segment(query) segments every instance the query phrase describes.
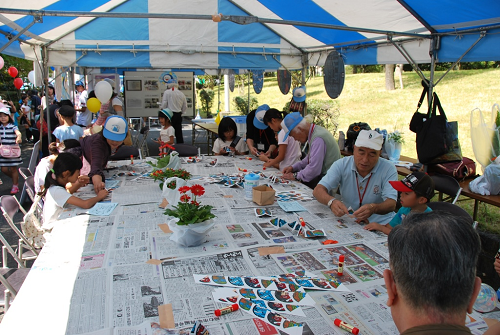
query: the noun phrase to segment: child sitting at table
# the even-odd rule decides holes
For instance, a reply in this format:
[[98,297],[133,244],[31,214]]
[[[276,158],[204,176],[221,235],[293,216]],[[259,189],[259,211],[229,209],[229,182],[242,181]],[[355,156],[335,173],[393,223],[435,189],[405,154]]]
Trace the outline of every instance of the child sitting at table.
[[224,117],[220,122],[218,128],[218,137],[214,143],[213,147],[213,151],[215,155],[228,155],[230,152],[234,155],[242,155],[247,154],[248,148],[246,143],[243,138],[237,135],[237,126],[235,122],[232,118],[228,117]]
[[301,160],[301,155],[300,142],[296,141],[293,137],[289,136],[284,141],[285,132],[280,130],[282,130],[281,123],[286,115],[286,113],[278,111],[277,109],[271,108],[265,114],[263,120],[264,124],[268,126],[278,134],[278,153],[277,158],[271,159],[265,155],[259,155],[259,159],[265,162],[263,166],[266,167],[274,167],[281,170],[288,166],[291,166]]
[[174,142],[175,131],[171,123],[171,121],[173,116],[173,112],[169,108],[165,108],[158,112],[158,120],[162,127],[160,131],[160,137],[159,141],[155,141],[158,143],[162,142],[173,146]]
[[73,123],[73,119],[75,114],[75,110],[73,106],[67,105],[62,105],[58,111],[58,115],[59,121],[62,125],[54,129],[53,134],[56,138],[56,142],[59,143],[65,140],[70,139],[80,140],[83,136],[83,128]]
[[45,179],[44,190],[38,194],[45,197],[43,209],[43,228],[48,230],[52,228],[59,215],[63,210],[64,206],[68,204],[87,209],[92,207],[98,202],[102,200],[108,195],[108,191],[104,189],[99,192],[95,197],[85,200],[79,198],[71,194],[66,190],[65,185],[69,183],[75,184],[79,177],[82,166],[82,162],[80,158],[71,153],[60,153],[55,160],[53,168],[47,174]]
[[402,206],[397,213],[389,223],[385,225],[381,225],[375,222],[370,223],[363,228],[367,230],[378,230],[388,235],[393,228],[401,223],[404,218],[411,213],[428,212],[433,211],[426,205],[434,195],[434,182],[428,175],[422,172],[414,172],[400,181],[389,181],[392,187],[401,193],[400,198],[400,202]]

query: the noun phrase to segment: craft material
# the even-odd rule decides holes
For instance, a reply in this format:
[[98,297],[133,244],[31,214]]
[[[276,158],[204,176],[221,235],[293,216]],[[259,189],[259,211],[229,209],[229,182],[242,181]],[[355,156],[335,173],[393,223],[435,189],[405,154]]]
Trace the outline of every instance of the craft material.
[[355,335],[359,334],[359,329],[346,323],[339,319],[335,319],[334,322],[334,324],[340,328],[349,332]]
[[343,276],[343,270],[345,258],[344,254],[339,256],[338,267],[337,273],[339,276]]
[[229,306],[221,309],[216,309],[215,312],[215,316],[219,317],[222,315],[228,314],[232,312],[237,311],[239,308],[238,304],[233,304]]

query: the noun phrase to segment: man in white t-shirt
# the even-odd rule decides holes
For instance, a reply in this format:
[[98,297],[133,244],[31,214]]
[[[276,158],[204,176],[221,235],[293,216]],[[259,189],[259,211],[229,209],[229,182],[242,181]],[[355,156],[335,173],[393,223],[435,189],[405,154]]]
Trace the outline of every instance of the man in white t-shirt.
[[176,139],[176,143],[184,143],[182,132],[182,115],[187,108],[187,101],[185,96],[182,92],[178,90],[177,80],[172,79],[167,82],[167,90],[164,92],[162,100],[161,109],[168,108],[173,111],[173,115],[171,123],[175,130]]
[[86,127],[90,125],[92,121],[92,115],[91,111],[86,108],[86,103],[88,98],[88,94],[85,88],[82,80],[76,82],[77,97],[75,105],[75,110],[77,114],[76,124],[81,126]]

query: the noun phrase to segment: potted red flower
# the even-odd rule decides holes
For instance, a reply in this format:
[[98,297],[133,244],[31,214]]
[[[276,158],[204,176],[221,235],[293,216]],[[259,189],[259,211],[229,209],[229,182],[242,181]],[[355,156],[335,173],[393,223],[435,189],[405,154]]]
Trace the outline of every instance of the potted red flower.
[[216,216],[211,213],[212,206],[206,205],[201,205],[198,198],[205,193],[204,187],[198,184],[191,186],[183,186],[178,189],[180,196],[180,200],[176,206],[173,206],[173,209],[166,209],[165,214],[174,218],[168,224],[173,233],[170,239],[184,246],[196,246],[203,243],[207,231],[215,224],[212,219]]

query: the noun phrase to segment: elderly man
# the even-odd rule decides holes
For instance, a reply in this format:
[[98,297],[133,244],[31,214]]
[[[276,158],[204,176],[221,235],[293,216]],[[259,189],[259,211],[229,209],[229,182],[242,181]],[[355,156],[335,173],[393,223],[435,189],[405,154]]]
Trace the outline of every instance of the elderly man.
[[168,108],[173,112],[173,116],[171,120],[171,123],[175,131],[176,141],[177,144],[184,143],[182,131],[182,113],[184,113],[187,108],[187,101],[185,96],[182,92],[178,90],[178,84],[176,79],[171,79],[167,81],[167,90],[164,92],[160,109]]
[[388,237],[388,244],[390,263],[390,269],[384,270],[384,278],[388,295],[387,305],[390,306],[393,319],[401,334],[471,334],[470,330],[465,326],[466,312],[470,312],[480,289],[481,280],[476,275],[476,265],[481,248],[479,236],[468,222],[462,218],[437,211],[408,216],[402,224],[394,228]]
[[[390,185],[388,181],[397,181],[397,171],[394,164],[384,159],[380,159],[380,154],[383,142],[383,136],[375,131],[371,130],[361,130],[355,143],[353,156],[346,157],[334,163],[326,175],[314,189],[313,194],[318,201],[328,206],[335,215],[339,217],[348,214],[350,206],[358,222],[366,222],[389,223],[393,216],[397,198],[397,191]],[[340,186],[341,201],[329,194],[330,190],[335,189]]]
[[292,166],[283,168],[283,177],[287,179],[300,181],[311,188],[315,187],[321,179],[327,172],[331,165],[340,158],[340,151],[338,145],[333,136],[329,131],[322,127],[312,123],[312,119],[309,115],[304,118],[297,112],[286,115],[281,124],[282,128],[285,132],[284,141],[289,136],[303,144],[307,142],[309,147],[307,156]]

